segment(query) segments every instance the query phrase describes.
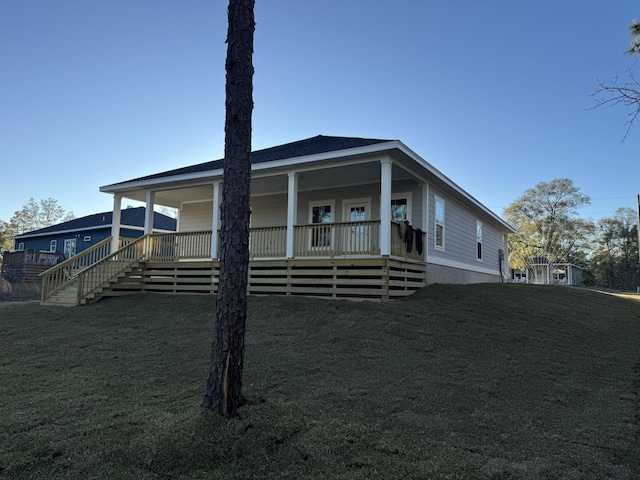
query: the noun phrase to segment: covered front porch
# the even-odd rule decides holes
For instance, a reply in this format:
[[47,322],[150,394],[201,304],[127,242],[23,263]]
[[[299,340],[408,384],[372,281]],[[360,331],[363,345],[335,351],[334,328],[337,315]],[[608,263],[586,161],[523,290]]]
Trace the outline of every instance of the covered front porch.
[[[380,255],[380,220],[321,224],[295,225],[293,235],[294,259],[286,256],[287,227],[251,228],[249,243],[250,257],[249,294],[311,295],[328,297],[384,300],[407,295],[425,285],[424,240],[424,232],[413,230],[412,246],[406,244],[407,235],[400,237],[401,225],[395,221],[389,224],[391,255]],[[219,270],[217,255],[219,240],[211,231],[148,234],[133,241],[118,240],[119,249],[111,252],[110,238],[55,266],[43,273],[42,304],[77,305],[105,297],[136,293],[216,293]]]

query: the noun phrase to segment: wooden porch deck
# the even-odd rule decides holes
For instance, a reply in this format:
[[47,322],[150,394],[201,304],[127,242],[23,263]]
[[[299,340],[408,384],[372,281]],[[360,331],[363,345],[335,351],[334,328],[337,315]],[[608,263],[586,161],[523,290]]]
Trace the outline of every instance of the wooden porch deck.
[[[413,248],[409,250],[392,227],[391,256],[381,256],[379,245],[379,221],[303,225],[296,226],[294,234],[294,259],[285,258],[286,227],[252,229],[250,239],[249,294],[297,295],[376,300],[385,300],[409,295],[426,284],[426,266],[423,252]],[[114,253],[108,253],[108,240],[42,273],[43,283],[42,304],[78,305],[108,296],[115,296],[141,292],[152,293],[170,293],[213,294],[217,292],[219,261],[211,258],[211,232],[169,233],[147,235],[125,245]]]

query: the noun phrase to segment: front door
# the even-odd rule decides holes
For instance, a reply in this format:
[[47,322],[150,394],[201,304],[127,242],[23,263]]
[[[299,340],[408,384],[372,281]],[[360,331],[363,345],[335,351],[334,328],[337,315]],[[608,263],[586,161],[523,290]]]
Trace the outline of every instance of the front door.
[[344,251],[345,254],[366,254],[370,253],[370,225],[364,222],[370,219],[370,200],[349,200],[344,202],[344,208],[343,217],[345,222],[348,222],[344,229],[343,241]]
[[67,259],[75,255],[76,253],[76,240],[75,238],[73,239],[65,239],[64,242],[64,254]]

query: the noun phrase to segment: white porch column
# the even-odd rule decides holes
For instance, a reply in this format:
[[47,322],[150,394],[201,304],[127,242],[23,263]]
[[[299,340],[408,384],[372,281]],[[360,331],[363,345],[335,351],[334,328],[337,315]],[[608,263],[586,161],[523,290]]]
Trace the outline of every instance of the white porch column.
[[430,184],[426,183],[422,185],[422,229],[425,234],[425,240],[423,244],[424,259],[427,260],[428,243],[429,209],[429,185]]
[[380,161],[381,165],[381,180],[380,184],[381,192],[380,218],[381,222],[380,229],[380,252],[382,256],[389,256],[391,247],[391,191],[392,169],[392,161],[387,158]]
[[153,216],[154,202],[155,192],[147,191],[146,194],[146,207],[145,211],[144,234],[148,234],[153,233],[153,222],[154,214]]
[[294,228],[297,216],[298,185],[298,174],[294,173],[288,173],[288,200],[287,219],[286,242],[286,258],[294,258]]
[[121,222],[121,205],[122,195],[114,194],[114,204],[112,217],[111,238],[111,253],[114,253],[119,247],[120,228]]
[[213,184],[212,228],[211,247],[211,259],[218,259],[218,234],[220,219],[220,182],[218,181]]

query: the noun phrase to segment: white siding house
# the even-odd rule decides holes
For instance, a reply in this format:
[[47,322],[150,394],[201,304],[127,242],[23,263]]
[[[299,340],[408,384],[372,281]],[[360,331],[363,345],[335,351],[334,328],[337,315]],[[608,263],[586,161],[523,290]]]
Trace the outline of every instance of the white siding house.
[[[507,236],[514,231],[507,223],[400,141],[319,135],[311,138],[252,152],[250,254],[253,267],[250,271],[250,291],[264,293],[308,294],[324,291],[333,295],[389,298],[430,283],[500,282],[507,276]],[[155,239],[154,245],[163,245],[162,261],[210,261],[215,268],[218,252],[218,234],[224,161],[222,159],[103,186],[100,191],[114,195],[113,238],[119,237],[118,215],[123,198],[146,202],[148,210],[158,204],[179,209],[178,234],[171,238]],[[332,280],[317,280],[319,287],[313,289],[314,267],[324,275],[329,267],[334,269]],[[384,280],[369,281],[365,269],[378,265]],[[281,269],[271,277],[265,272],[258,283],[251,275],[268,268]],[[297,268],[305,272],[300,284],[291,280]],[[147,251],[136,263],[155,260]],[[287,276],[286,285],[276,283],[277,276]],[[356,283],[361,294],[355,295]]]

